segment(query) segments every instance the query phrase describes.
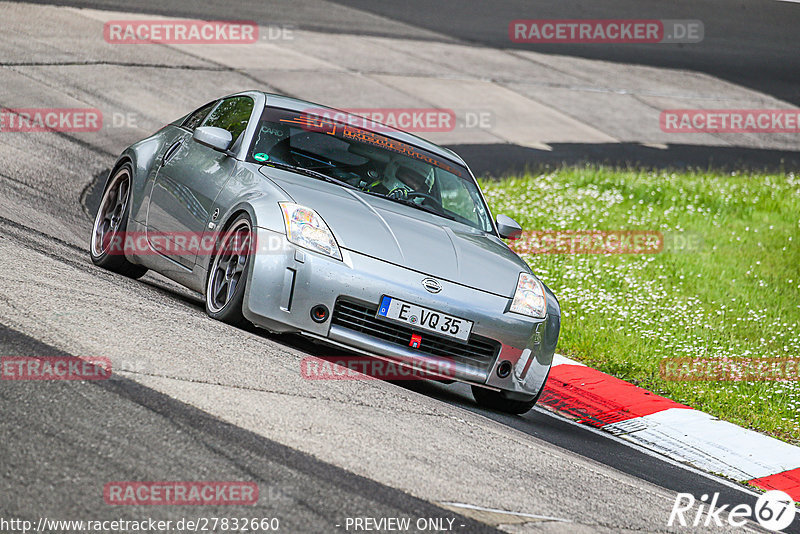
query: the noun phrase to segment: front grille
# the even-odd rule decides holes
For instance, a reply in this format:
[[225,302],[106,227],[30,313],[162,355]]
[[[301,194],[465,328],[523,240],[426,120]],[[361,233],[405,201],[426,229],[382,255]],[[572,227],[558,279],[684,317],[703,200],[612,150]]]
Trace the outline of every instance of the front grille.
[[[376,318],[377,306],[368,306],[341,299],[336,302],[332,319],[332,324],[355,331],[407,348],[414,330],[408,327]],[[471,335],[467,344],[425,331],[418,331],[423,339],[422,346],[414,351],[428,355],[451,360],[487,372],[493,363],[499,350],[499,343],[477,335]]]

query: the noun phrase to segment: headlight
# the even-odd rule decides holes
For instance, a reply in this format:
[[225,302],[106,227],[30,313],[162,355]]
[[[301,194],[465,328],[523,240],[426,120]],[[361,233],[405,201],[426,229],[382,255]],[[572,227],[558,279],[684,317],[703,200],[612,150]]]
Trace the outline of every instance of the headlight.
[[535,318],[544,318],[546,314],[546,298],[543,284],[533,275],[526,273],[521,273],[519,276],[516,291],[509,311]]
[[283,212],[287,239],[291,242],[301,247],[342,260],[341,252],[331,231],[321,217],[312,209],[294,203],[280,202],[280,206]]

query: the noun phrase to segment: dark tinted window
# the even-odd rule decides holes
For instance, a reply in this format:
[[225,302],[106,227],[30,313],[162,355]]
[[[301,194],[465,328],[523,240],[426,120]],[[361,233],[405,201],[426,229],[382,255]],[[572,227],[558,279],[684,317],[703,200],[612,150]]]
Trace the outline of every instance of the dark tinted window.
[[213,108],[217,101],[207,104],[195,111],[184,120],[182,126],[189,129],[193,131],[197,126],[199,126]]
[[209,126],[222,128],[230,132],[234,142],[245,129],[249,121],[254,105],[254,101],[249,97],[241,96],[243,97],[235,97],[223,100],[209,115],[202,126]]

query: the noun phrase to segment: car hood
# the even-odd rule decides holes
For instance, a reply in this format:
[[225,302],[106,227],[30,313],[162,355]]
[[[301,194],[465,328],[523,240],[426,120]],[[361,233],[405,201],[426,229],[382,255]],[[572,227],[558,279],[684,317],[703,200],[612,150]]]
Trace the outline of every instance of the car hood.
[[294,202],[314,209],[328,224],[340,247],[414,270],[422,274],[475,288],[505,297],[513,297],[520,271],[530,272],[526,264],[499,238],[408,206],[317,179],[269,167],[262,167],[261,172],[276,183]]

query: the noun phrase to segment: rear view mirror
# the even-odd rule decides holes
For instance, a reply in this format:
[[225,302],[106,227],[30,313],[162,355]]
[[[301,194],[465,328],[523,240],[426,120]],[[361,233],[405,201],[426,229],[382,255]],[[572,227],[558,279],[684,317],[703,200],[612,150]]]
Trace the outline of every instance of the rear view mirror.
[[505,215],[499,214],[496,218],[497,229],[501,238],[515,240],[521,236],[522,232],[522,226],[513,219]]
[[199,143],[221,152],[226,152],[232,143],[232,134],[223,128],[205,126],[196,128],[193,135],[193,139]]

